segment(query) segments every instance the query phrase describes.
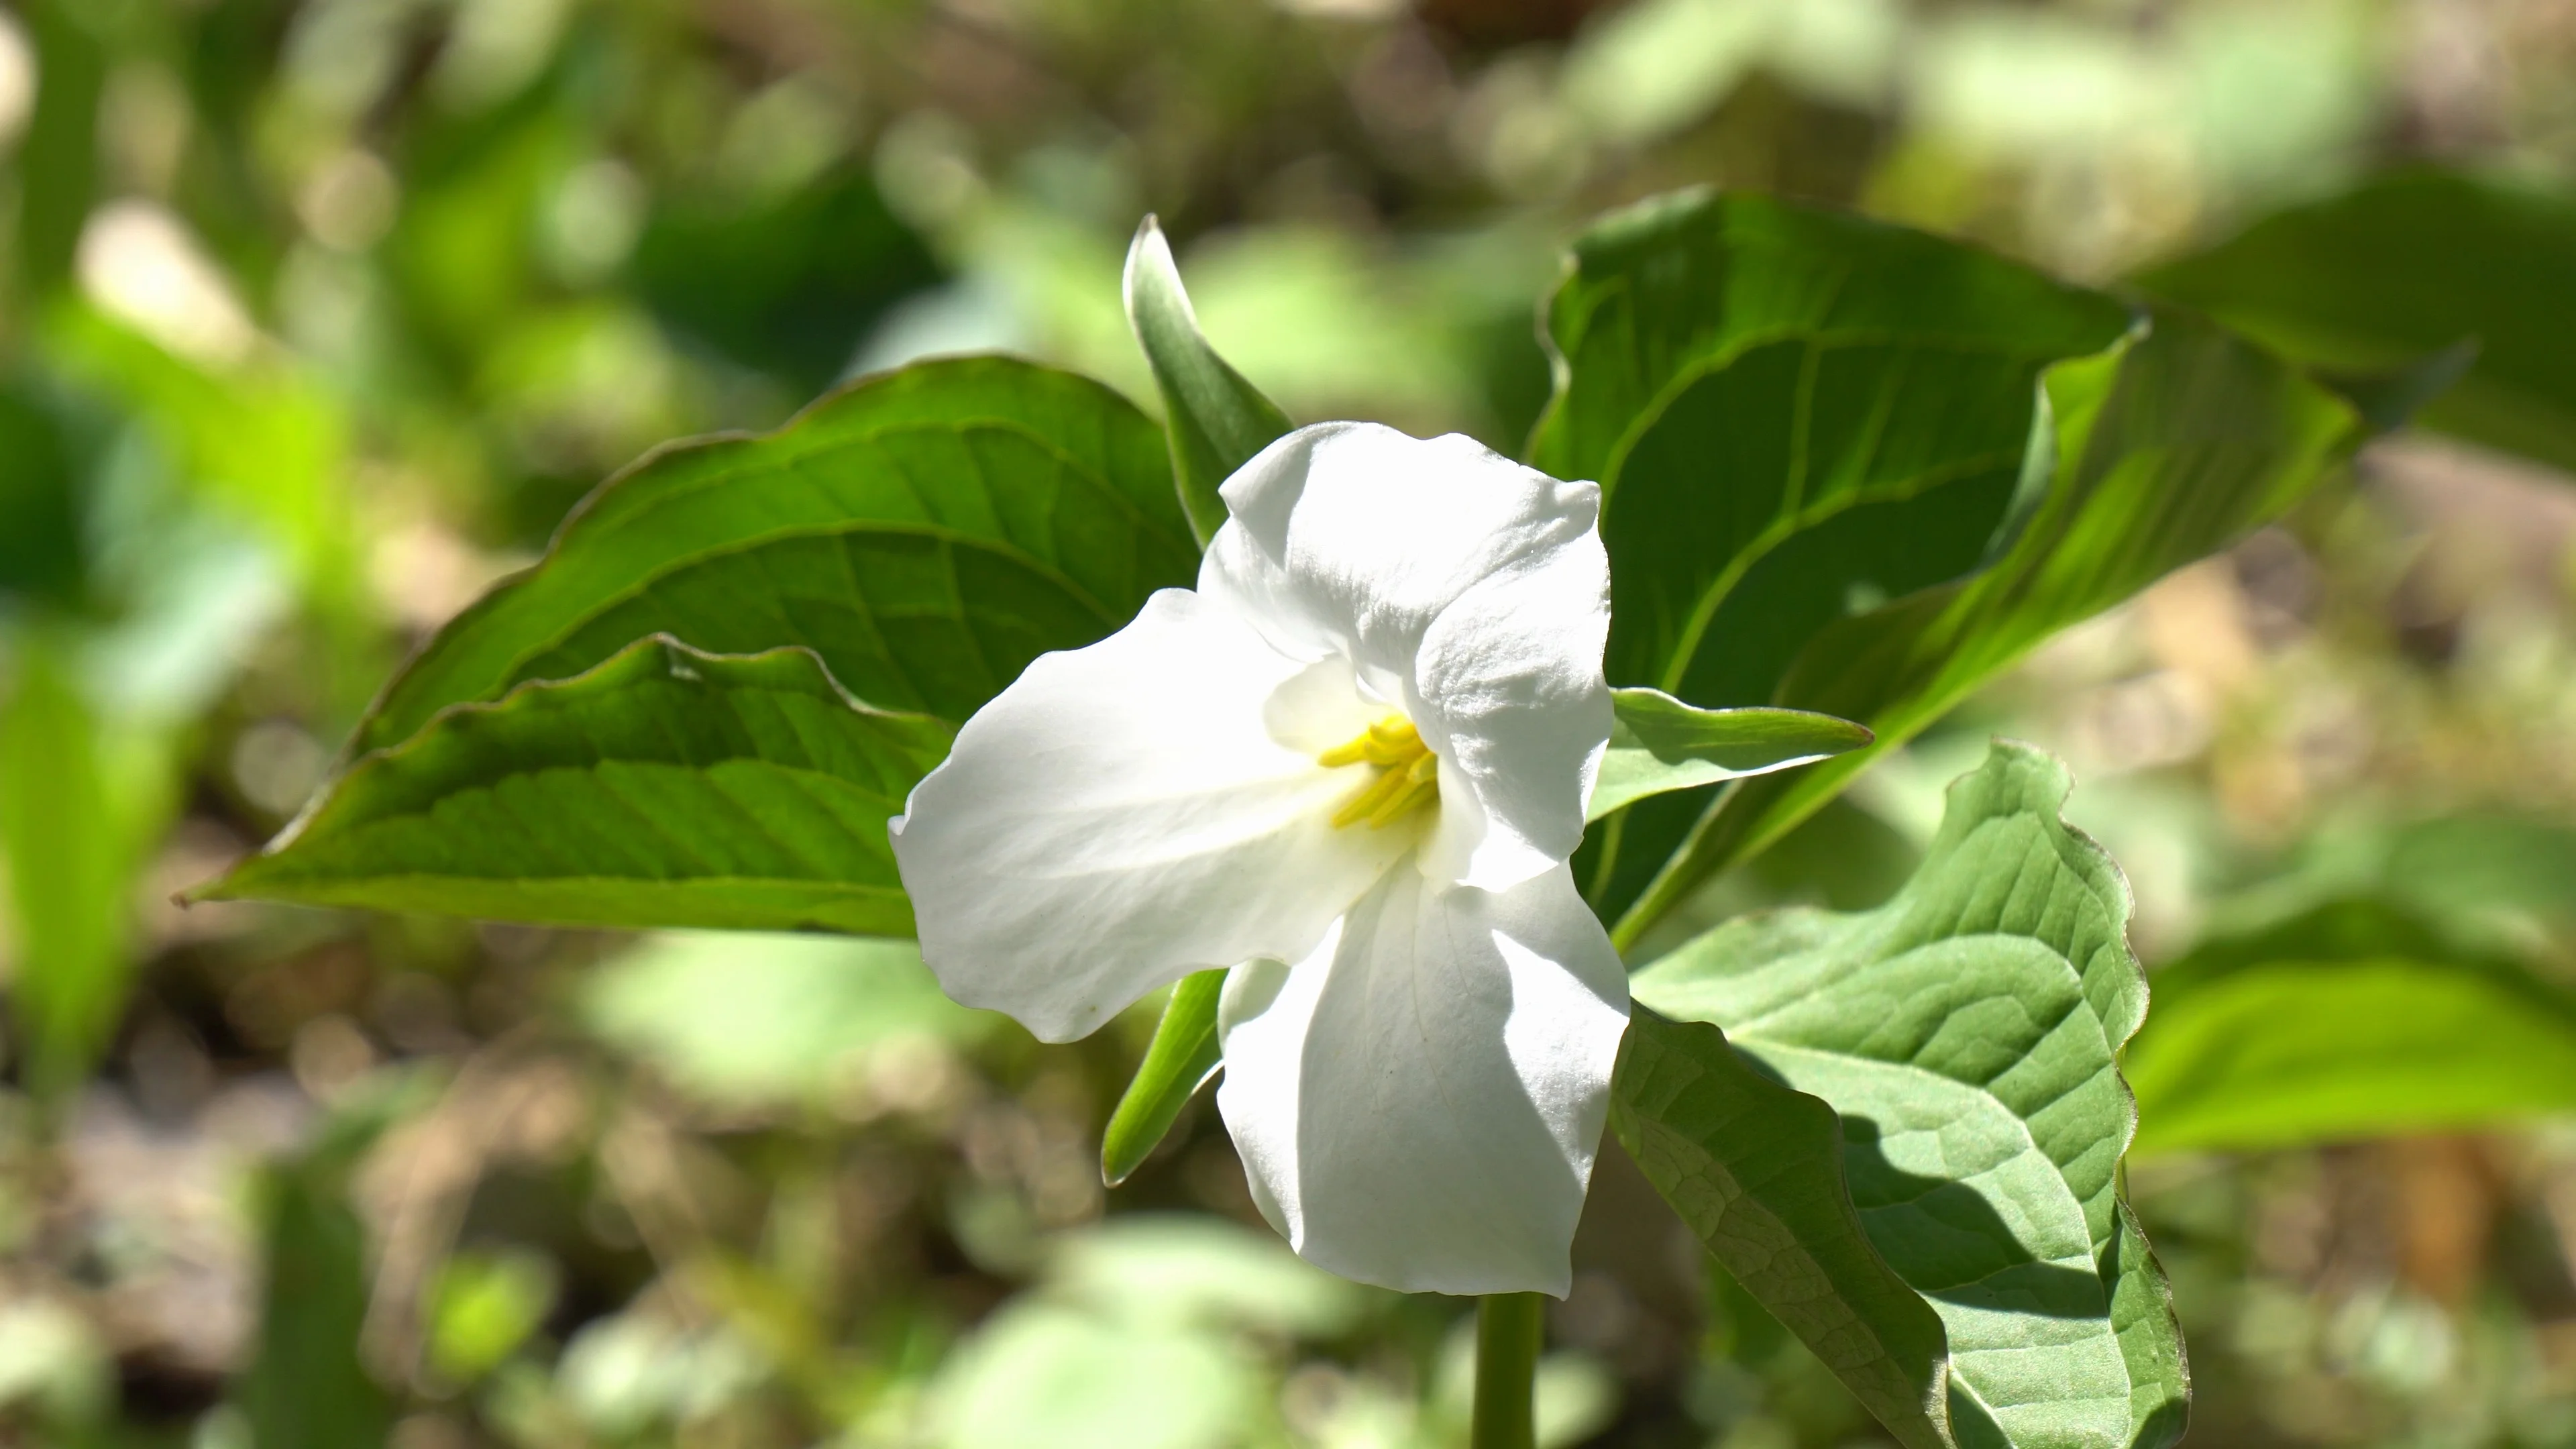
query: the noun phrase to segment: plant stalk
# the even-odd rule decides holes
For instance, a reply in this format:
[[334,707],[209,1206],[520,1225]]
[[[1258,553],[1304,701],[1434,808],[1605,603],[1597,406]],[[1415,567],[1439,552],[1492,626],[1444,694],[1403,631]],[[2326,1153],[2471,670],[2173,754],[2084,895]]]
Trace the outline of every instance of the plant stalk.
[[1476,1367],[1470,1441],[1471,1449],[1534,1449],[1534,1372],[1542,1340],[1544,1299],[1537,1292],[1482,1296],[1478,1306]]

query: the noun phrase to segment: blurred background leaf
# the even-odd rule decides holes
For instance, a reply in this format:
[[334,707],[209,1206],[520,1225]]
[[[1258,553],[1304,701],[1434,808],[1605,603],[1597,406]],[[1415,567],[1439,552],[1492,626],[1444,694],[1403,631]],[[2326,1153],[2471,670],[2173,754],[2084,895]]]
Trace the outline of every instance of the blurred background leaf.
[[2211,313],[2302,359],[2346,369],[2382,368],[2468,341],[2476,354],[2464,380],[2427,404],[2425,425],[2564,468],[2576,467],[2576,376],[2564,340],[2576,317],[2565,300],[2576,293],[2576,203],[2525,184],[2433,171],[2388,175],[2351,191],[2274,215],[2209,251],[2160,265],[2137,279],[2149,291]]

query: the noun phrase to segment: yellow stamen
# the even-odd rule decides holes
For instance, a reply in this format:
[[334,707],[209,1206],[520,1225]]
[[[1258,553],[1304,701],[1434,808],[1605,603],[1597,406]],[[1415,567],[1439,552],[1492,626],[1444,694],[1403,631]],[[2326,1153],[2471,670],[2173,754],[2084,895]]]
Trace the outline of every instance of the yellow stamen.
[[1402,788],[1376,806],[1367,817],[1371,829],[1381,829],[1393,823],[1414,808],[1437,797],[1437,757],[1426,753],[1402,771],[1388,770],[1386,779],[1394,779],[1400,774],[1404,782]]
[[1328,768],[1336,768],[1362,762],[1367,757],[1368,737],[1364,734],[1360,737],[1325,752],[1318,756],[1319,763]]
[[1384,828],[1437,798],[1437,757],[1432,754],[1411,722],[1400,715],[1388,715],[1356,737],[1317,756],[1319,763],[1331,769],[1365,762],[1377,769],[1371,780],[1340,806],[1331,819],[1335,827],[1347,827],[1365,820],[1373,830]]

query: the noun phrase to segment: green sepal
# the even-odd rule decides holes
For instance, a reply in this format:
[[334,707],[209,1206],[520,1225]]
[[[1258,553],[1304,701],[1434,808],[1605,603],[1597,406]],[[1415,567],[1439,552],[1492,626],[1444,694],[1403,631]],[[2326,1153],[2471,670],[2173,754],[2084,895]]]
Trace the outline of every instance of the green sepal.
[[1103,1132],[1102,1169],[1104,1183],[1115,1188],[1129,1177],[1159,1145],[1188,1101],[1221,1065],[1218,1006],[1227,970],[1220,968],[1196,972],[1175,984],[1148,1050]]
[[1760,707],[1710,710],[1695,707],[1652,688],[1625,688],[1613,690],[1615,715],[1611,737],[1587,811],[1587,819],[1596,821],[1643,797],[1791,768],[1869,745],[1874,737],[1867,728],[1835,717],[1808,711]]
[[1167,430],[1173,470],[1183,507],[1202,547],[1228,517],[1218,488],[1236,469],[1293,427],[1287,416],[1220,357],[1204,338],[1158,222],[1150,214],[1140,224],[1126,261],[1123,283],[1125,308],[1136,337],[1150,365],[1167,412]]

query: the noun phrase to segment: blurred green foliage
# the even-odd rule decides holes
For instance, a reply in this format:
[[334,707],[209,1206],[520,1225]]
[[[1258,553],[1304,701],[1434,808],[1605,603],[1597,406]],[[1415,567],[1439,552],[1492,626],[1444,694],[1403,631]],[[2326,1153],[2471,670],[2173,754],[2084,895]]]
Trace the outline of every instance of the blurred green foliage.
[[[1140,213],[1162,215],[1209,338],[1294,420],[1359,414],[1520,448],[1549,392],[1531,303],[1592,213],[1679,184],[1768,189],[1965,236],[2079,283],[2130,277],[2244,320],[2313,283],[2356,366],[2482,343],[2440,426],[2564,462],[2475,403],[2506,389],[2526,422],[2567,367],[2547,234],[2526,258],[2468,258],[2433,222],[2369,246],[2307,240],[2343,184],[2390,163],[2442,163],[2545,219],[2576,180],[2576,22],[2544,0],[2390,7],[2326,0],[1961,5],[1885,0],[703,0],[21,0],[0,23],[0,842],[8,864],[9,1089],[0,1095],[0,1439],[87,1445],[855,1445],[1456,1443],[1464,1415],[1460,1305],[1396,1299],[1306,1275],[1266,1234],[1205,1103],[1114,1193],[1098,1185],[1099,1129],[1152,1029],[1152,1008],[1071,1049],[939,1003],[900,952],[763,937],[647,941],[233,905],[169,906],[293,816],[404,652],[537,550],[593,484],[675,435],[777,426],[829,382],[938,351],[1007,348],[1156,397],[1120,314],[1118,260]],[[2576,981],[2575,507],[2557,475],[2407,436],[2237,550],[2054,642],[1682,908],[1676,931],[1765,903],[1878,904],[1933,835],[1940,788],[2003,730],[2063,753],[2080,782],[2069,809],[2130,871],[2141,955],[2176,964],[2131,1062],[2155,1143],[2159,1063],[2176,1063],[2170,1142],[2130,1176],[2191,1341],[2203,1442],[2450,1445],[2576,1441],[2576,1144],[2556,1112],[2511,1128],[2385,1096],[2415,1071],[2468,1098],[2485,1071],[2565,1091],[2551,1004]],[[1818,1364],[1688,1245],[1629,1166],[1605,1166],[1540,1383],[1549,1442],[1841,1446],[1879,1432]],[[2248,1136],[2223,1120],[2271,1072],[2292,1077],[2318,1115]],[[2372,1062],[2240,1028],[2341,1015],[2371,1027]],[[2319,330],[2312,310],[2266,330],[2289,346]]]

